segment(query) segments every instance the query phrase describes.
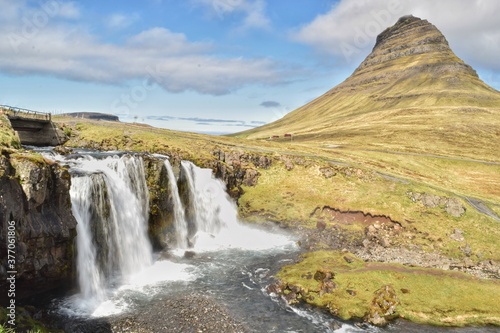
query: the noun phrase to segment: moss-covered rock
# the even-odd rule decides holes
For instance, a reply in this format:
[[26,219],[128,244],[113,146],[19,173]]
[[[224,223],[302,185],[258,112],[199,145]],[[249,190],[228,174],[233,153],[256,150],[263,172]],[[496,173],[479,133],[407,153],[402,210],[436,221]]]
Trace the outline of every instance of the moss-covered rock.
[[10,148],[16,149],[21,148],[21,144],[18,136],[13,129],[7,116],[3,114],[0,108],[0,151]]
[[164,160],[148,155],[143,156],[146,178],[150,198],[149,201],[150,208],[149,213],[149,220],[148,233],[154,249],[159,250],[168,246],[168,242],[166,238],[166,233],[172,227],[173,219],[173,203],[169,187],[169,181],[167,171],[164,164]]
[[386,325],[390,319],[397,317],[396,310],[397,306],[400,302],[394,289],[391,285],[386,285],[375,291],[370,307],[369,317],[368,315],[367,321],[374,325],[381,326]]

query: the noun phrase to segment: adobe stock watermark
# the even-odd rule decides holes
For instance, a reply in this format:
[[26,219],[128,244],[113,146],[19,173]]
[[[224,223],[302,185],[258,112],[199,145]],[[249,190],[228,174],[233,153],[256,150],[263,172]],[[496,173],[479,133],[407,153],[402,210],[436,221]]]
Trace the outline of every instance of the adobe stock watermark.
[[118,98],[113,101],[111,105],[111,114],[130,115],[132,110],[137,109],[148,97],[150,92],[156,89],[157,85],[161,85],[164,80],[158,67],[153,68],[149,66],[146,70],[148,74],[140,83],[135,85],[128,90],[128,92],[124,93]]
[[403,10],[403,7],[400,0],[387,0],[387,7],[383,9],[370,11],[370,15],[371,19],[366,22],[363,27],[358,26],[353,29],[355,31],[352,43],[341,42],[340,47],[343,55],[347,63],[350,63],[354,55],[359,54],[361,50],[371,45],[374,38],[381,32],[388,27],[392,25],[401,14]]
[[240,0],[216,0],[218,1],[213,1],[211,4],[214,11],[220,16],[227,12],[231,12],[242,6],[244,3]]
[[41,4],[40,7],[33,12],[20,18],[22,24],[20,30],[16,33],[12,32],[7,37],[11,47],[15,53],[18,53],[20,46],[27,43],[37,37],[40,32],[48,25],[51,19],[57,16],[61,9],[62,5],[59,1],[53,0],[48,0]]
[[17,275],[16,266],[16,221],[8,221],[7,232],[7,279],[7,294],[8,304],[6,308],[7,312],[7,324],[13,327],[17,326],[16,325],[16,273]]

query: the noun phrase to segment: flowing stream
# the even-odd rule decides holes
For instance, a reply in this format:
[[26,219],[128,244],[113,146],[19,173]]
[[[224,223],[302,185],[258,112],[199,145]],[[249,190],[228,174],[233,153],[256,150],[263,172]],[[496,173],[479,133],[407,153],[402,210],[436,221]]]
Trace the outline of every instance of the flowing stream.
[[[175,175],[169,160],[165,161],[173,207],[176,247],[165,260],[162,255],[153,253],[147,235],[148,196],[142,159],[138,156],[105,154],[82,154],[74,158],[52,157],[70,165],[72,177],[71,197],[74,214],[78,222],[77,238],[78,258],[79,294],[55,301],[56,310],[66,318],[100,318],[132,312],[149,304],[154,299],[196,292],[207,295],[226,307],[232,316],[245,325],[252,332],[472,332],[476,329],[446,329],[410,324],[401,320],[383,329],[367,326],[359,327],[352,323],[341,322],[323,311],[305,306],[288,306],[281,298],[269,296],[264,290],[281,266],[294,261],[299,251],[292,236],[276,230],[272,231],[247,226],[238,220],[236,206],[226,193],[224,183],[213,177],[211,170],[199,168],[187,160],[181,163],[179,181]],[[180,195],[180,185],[187,187],[187,194]],[[184,255],[187,249],[195,255],[189,258]],[[490,332],[487,327],[475,332]]]

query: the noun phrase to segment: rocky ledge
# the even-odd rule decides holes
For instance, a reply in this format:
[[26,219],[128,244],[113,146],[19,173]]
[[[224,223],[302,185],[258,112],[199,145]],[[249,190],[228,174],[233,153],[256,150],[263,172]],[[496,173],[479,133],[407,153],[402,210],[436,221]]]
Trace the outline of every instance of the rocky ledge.
[[[6,281],[7,268],[14,268],[17,272],[16,287],[16,298],[21,299],[46,290],[55,289],[71,282],[74,277],[74,239],[76,235],[76,221],[71,212],[71,204],[69,190],[71,184],[68,169],[55,164],[51,164],[38,155],[17,153],[9,156],[0,155],[0,222],[3,227],[0,231],[0,289],[7,288]],[[7,264],[7,225],[12,225],[16,235],[15,242],[15,253],[16,261],[13,267]]]

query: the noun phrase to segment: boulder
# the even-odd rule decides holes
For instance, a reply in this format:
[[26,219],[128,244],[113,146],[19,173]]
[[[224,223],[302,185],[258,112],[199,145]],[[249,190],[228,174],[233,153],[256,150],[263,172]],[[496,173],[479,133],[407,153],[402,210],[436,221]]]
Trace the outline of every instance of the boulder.
[[378,326],[382,326],[387,325],[388,321],[396,317],[397,317],[396,310],[397,306],[400,302],[394,289],[392,285],[385,285],[376,291],[372,300],[370,307],[370,311],[368,316],[367,321],[374,325]]
[[465,215],[465,208],[460,201],[456,198],[449,198],[446,203],[445,209],[448,214],[454,217],[461,217],[464,213]]

